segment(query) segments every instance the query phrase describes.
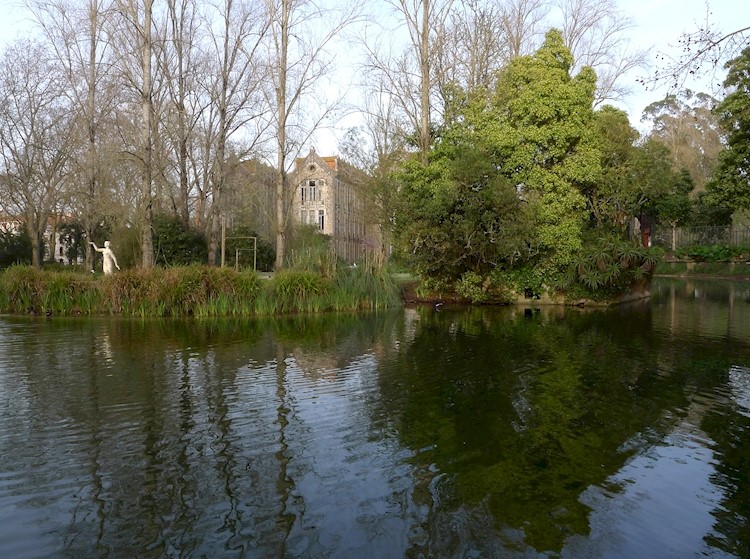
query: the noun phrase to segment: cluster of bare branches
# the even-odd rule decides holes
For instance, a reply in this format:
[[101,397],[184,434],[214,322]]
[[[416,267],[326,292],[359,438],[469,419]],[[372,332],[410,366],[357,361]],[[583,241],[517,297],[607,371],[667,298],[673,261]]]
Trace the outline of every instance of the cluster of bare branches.
[[0,97],[5,99],[0,115],[0,187],[8,201],[0,211],[22,217],[36,245],[48,223],[57,214],[73,214],[90,237],[99,223],[111,218],[141,232],[142,266],[152,267],[152,217],[155,211],[174,213],[182,222],[205,232],[209,241],[209,262],[216,261],[220,219],[227,211],[226,192],[238,164],[251,158],[270,162],[275,152],[280,213],[276,225],[282,255],[290,187],[285,175],[293,158],[340,101],[321,97],[319,84],[333,71],[334,49],[330,48],[338,33],[357,16],[355,10],[324,9],[311,0],[219,0],[209,3],[192,0],[85,0],[28,0],[26,6],[37,24],[37,35],[9,45],[0,56]]
[[[664,53],[657,53],[658,67],[651,75],[640,80],[645,86],[654,87],[667,84],[674,91],[684,88],[692,78],[708,75],[715,77],[717,72],[723,70],[726,63],[739,55],[742,50],[750,45],[750,26],[744,25],[728,31],[722,28],[713,20],[710,7],[708,3],[703,21],[695,30],[682,33],[677,42],[679,54],[675,56]],[[722,83],[716,82],[716,88],[720,87]]]
[[630,93],[622,78],[636,68],[645,67],[649,51],[632,47],[629,38],[633,23],[618,7],[614,0],[389,0],[388,4],[406,39],[396,47],[391,37],[400,29],[389,29],[385,41],[382,34],[365,35],[361,38],[366,50],[365,75],[369,80],[363,87],[387,93],[378,97],[394,108],[383,108],[381,112],[396,120],[402,133],[426,160],[432,132],[443,120],[457,92],[465,95],[492,88],[499,73],[513,57],[531,53],[538,47],[545,32],[552,27],[560,28],[576,62],[574,70],[588,66],[596,71],[599,79],[596,104],[622,100]]

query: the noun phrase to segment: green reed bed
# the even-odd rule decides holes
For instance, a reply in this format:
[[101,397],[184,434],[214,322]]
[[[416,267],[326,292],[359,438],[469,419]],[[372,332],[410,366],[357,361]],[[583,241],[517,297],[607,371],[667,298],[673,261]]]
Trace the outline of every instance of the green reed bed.
[[269,283],[264,293],[265,300],[259,309],[263,309],[268,314],[308,312],[319,312],[326,309],[325,301],[332,286],[330,281],[315,272],[307,270],[284,270],[275,274]]
[[140,317],[186,317],[243,316],[322,312],[336,310],[376,309],[397,306],[400,301],[397,288],[387,273],[376,274],[365,270],[341,268],[330,278],[310,270],[287,270],[277,273],[271,280],[264,280],[255,272],[193,265],[184,267],[124,270],[111,276],[89,275],[80,272],[41,270],[32,267],[14,266],[0,273],[0,311],[14,313],[77,315],[107,314]]
[[110,313],[134,316],[170,316],[174,317],[197,316],[204,317],[249,314],[261,288],[261,279],[256,272],[237,272],[233,270],[193,265],[166,269],[156,268],[148,271],[132,270],[101,279],[104,292],[103,299],[111,301]]
[[52,312],[62,314],[84,313],[88,314],[98,311],[100,304],[100,293],[92,278],[77,272],[46,272],[34,267],[20,266],[13,266],[4,271],[0,276],[0,309],[6,312],[23,313]]
[[383,270],[371,270],[364,266],[339,269],[335,278],[334,287],[331,292],[330,302],[332,310],[352,310],[388,308],[400,305],[400,290],[390,274]]

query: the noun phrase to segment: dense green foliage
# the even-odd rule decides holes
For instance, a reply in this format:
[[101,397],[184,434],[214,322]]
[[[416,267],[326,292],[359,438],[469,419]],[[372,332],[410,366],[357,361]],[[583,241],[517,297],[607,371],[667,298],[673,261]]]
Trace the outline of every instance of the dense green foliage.
[[728,75],[723,85],[732,91],[716,108],[721,123],[727,132],[727,149],[720,154],[717,168],[712,179],[707,186],[710,203],[723,209],[727,214],[739,209],[750,209],[750,47],[746,47],[739,56],[727,63]]
[[29,264],[31,261],[31,241],[26,230],[24,228],[21,232],[5,231],[7,230],[0,231],[0,269],[14,264]]
[[204,235],[188,227],[176,217],[165,215],[154,215],[153,220],[153,230],[154,262],[167,266],[184,266],[190,264],[206,262],[208,253],[207,241]]
[[744,247],[725,245],[709,245],[707,246],[696,246],[681,248],[676,251],[676,256],[680,258],[687,258],[699,262],[727,262],[738,259],[745,259],[750,256],[750,248]]
[[407,246],[420,273],[439,282],[452,283],[467,271],[485,275],[498,266],[512,268],[515,263],[531,257],[532,225],[527,205],[521,201],[510,182],[492,170],[488,157],[477,149],[467,149],[451,157],[435,158],[428,169],[416,164],[406,170],[411,174],[404,178],[404,186],[401,193],[403,206],[399,221],[398,237]]
[[254,230],[246,226],[238,226],[227,232],[226,245],[226,265],[233,266],[243,269],[247,268],[262,271],[272,271],[275,258],[275,249],[268,240],[263,238]]
[[[475,302],[511,300],[520,292],[539,294],[588,290],[590,296],[605,287],[607,294],[618,294],[649,278],[654,265],[647,249],[638,249],[624,239],[628,218],[646,210],[649,204],[675,185],[676,179],[659,145],[648,145],[640,150],[633,145],[637,135],[623,112],[608,107],[598,113],[592,110],[597,77],[589,67],[571,77],[572,57],[559,32],[552,29],[536,54],[515,58],[499,75],[495,89],[467,96],[455,94],[449,120],[432,150],[428,166],[410,160],[400,172],[400,206],[396,216],[398,246],[429,284],[436,289],[452,289]],[[587,266],[591,252],[601,255],[607,246],[606,275],[595,256],[595,271]],[[658,209],[669,214],[673,206]]]
[[69,262],[77,262],[85,257],[85,249],[86,241],[83,228],[80,223],[74,221],[62,224],[58,226],[58,232],[62,245],[66,247],[65,259]]
[[574,275],[579,284],[592,292],[616,294],[621,293],[642,282],[651,276],[658,261],[655,251],[647,249],[637,242],[629,241],[613,236],[595,237],[585,244],[585,248],[579,253]]

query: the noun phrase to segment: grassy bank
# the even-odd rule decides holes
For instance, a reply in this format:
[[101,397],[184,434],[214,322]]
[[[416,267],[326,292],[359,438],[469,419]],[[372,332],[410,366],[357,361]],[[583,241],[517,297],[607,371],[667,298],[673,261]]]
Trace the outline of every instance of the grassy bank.
[[656,276],[700,277],[726,278],[729,279],[750,279],[750,265],[744,261],[720,262],[673,261],[663,261],[658,264],[655,271]]
[[123,271],[111,276],[91,275],[68,271],[47,271],[25,266],[13,266],[0,273],[0,312],[20,314],[88,315],[103,314],[143,317],[168,317],[253,316],[308,312],[345,311],[394,307],[400,304],[399,288],[385,271],[376,274],[365,267],[339,268],[330,278],[311,271],[283,271],[264,281],[257,272],[197,266]]

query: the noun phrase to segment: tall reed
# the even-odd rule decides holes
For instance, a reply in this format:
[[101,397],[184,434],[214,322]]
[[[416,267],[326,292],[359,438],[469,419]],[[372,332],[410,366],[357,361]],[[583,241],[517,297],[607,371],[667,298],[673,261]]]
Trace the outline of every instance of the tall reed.
[[199,317],[268,315],[284,313],[314,313],[335,310],[377,309],[399,305],[398,289],[386,272],[375,273],[364,266],[353,268],[338,266],[331,278],[331,268],[321,272],[309,270],[287,270],[277,273],[271,280],[264,280],[254,271],[236,271],[232,269],[192,265],[183,267],[125,270],[111,276],[93,275],[72,271],[48,271],[25,266],[14,266],[0,273],[0,311],[15,313],[80,314],[107,314],[142,317],[152,316]]

